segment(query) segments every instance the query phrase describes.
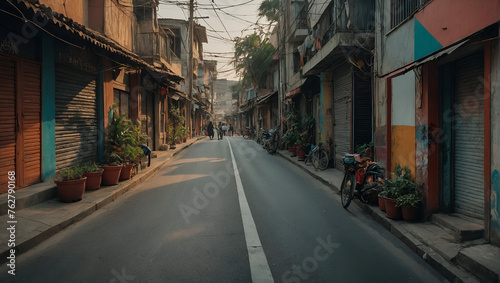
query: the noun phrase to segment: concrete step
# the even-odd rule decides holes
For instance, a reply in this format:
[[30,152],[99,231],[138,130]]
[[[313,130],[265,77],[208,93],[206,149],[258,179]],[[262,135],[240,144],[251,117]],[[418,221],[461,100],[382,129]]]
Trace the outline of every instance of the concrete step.
[[454,213],[456,214],[434,214],[432,217],[432,221],[437,224],[447,228],[451,230],[454,238],[456,242],[461,242],[470,241],[483,238],[484,232],[484,225],[482,220],[477,219],[473,218],[463,215]]
[[461,266],[466,269],[470,272],[474,274],[484,282],[500,282],[500,248],[489,244],[482,245],[478,245],[465,248],[460,251],[457,256],[457,263]]
[[[11,200],[15,200],[15,206],[12,210],[16,212],[25,208],[39,204],[57,197],[57,192],[55,183],[40,183],[33,185],[15,191],[12,195]],[[6,192],[5,194],[0,195],[0,216],[6,215],[9,209],[9,205],[12,205],[12,202],[8,203],[9,197]]]

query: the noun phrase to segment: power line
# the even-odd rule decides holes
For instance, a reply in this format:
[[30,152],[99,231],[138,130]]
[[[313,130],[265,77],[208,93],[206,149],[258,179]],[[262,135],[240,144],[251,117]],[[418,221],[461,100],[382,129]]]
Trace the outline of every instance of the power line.
[[217,12],[215,8],[215,7],[212,2],[211,2],[214,12],[215,10],[216,15],[220,21],[229,37],[231,40],[232,42],[232,38],[224,24]]

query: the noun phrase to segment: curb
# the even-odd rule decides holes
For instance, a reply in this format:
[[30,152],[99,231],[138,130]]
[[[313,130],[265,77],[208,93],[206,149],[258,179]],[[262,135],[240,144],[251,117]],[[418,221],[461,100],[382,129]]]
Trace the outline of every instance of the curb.
[[[403,227],[398,222],[388,219],[383,212],[378,209],[378,207],[373,207],[362,203],[357,199],[353,199],[354,203],[365,213],[371,216],[373,220],[385,228],[400,240],[414,252],[445,278],[451,282],[480,282],[475,276],[470,274],[453,263],[448,261],[437,252],[418,239]],[[277,155],[295,165],[307,173],[314,178],[320,181],[336,193],[338,194],[340,191],[339,187],[331,182],[323,178],[305,166],[302,166],[299,161],[288,158],[280,152],[277,152]]]
[[[94,200],[82,200],[77,207],[72,207],[68,217],[59,220],[51,226],[41,222],[37,223],[39,227],[29,231],[23,235],[19,235],[15,243],[15,257],[35,247],[64,229],[82,220],[93,213],[97,210],[114,201],[140,183],[152,176],[175,156],[192,145],[205,137],[199,137],[190,143],[177,150],[171,154],[160,157],[164,159],[137,175],[134,178],[114,186],[106,186],[106,188],[110,188],[111,190],[98,197]],[[0,263],[3,264],[9,260],[7,257],[12,254],[6,242],[0,253]],[[31,222],[36,222],[36,220],[19,215],[17,218],[26,223]],[[53,199],[46,202],[46,204],[55,203],[59,203],[59,201]],[[21,231],[16,231],[20,234]]]

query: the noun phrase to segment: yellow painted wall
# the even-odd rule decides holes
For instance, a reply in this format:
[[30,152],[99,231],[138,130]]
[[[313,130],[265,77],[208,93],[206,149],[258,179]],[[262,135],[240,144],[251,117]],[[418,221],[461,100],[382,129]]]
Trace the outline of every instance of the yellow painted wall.
[[415,126],[396,126],[392,125],[391,140],[392,145],[391,150],[391,163],[392,165],[391,172],[395,172],[395,168],[398,163],[402,167],[407,166],[411,171],[412,178],[416,177],[415,176]]

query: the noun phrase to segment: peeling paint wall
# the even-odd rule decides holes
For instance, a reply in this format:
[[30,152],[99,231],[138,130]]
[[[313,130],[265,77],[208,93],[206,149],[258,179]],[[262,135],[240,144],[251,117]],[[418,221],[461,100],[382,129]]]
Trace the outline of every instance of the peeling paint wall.
[[498,39],[492,43],[491,56],[491,136],[491,175],[490,210],[491,223],[490,232],[490,241],[496,245],[500,245],[500,177],[499,173],[500,169],[500,40]]
[[403,167],[406,166],[412,171],[412,177],[415,177],[415,74],[412,72],[405,73],[407,74],[392,78],[392,88],[391,143],[391,170],[393,173],[397,163]]

